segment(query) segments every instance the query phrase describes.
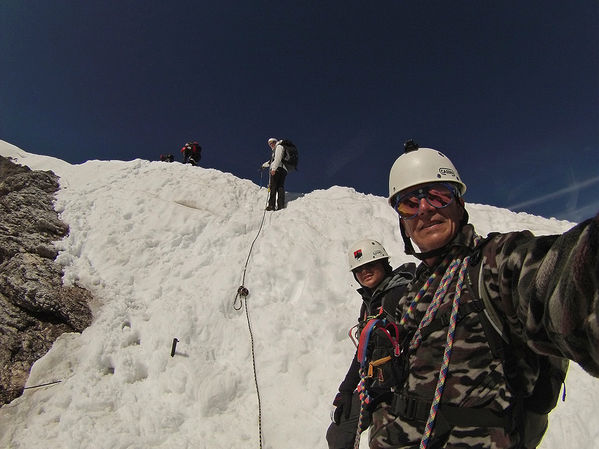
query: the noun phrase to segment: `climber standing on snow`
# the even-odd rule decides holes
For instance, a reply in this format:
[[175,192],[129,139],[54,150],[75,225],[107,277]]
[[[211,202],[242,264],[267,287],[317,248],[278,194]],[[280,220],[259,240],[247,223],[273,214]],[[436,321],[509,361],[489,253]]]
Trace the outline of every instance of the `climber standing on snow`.
[[180,151],[183,156],[183,163],[186,164],[188,163],[194,166],[198,164],[201,159],[201,146],[195,141],[191,141],[193,142],[188,142],[182,147]]
[[[389,256],[384,247],[377,241],[370,239],[364,239],[354,243],[350,248],[348,254],[349,269],[361,287],[357,290],[362,299],[356,334],[360,335],[366,323],[367,318],[378,314],[381,307],[388,303],[395,304],[405,289],[407,283],[414,278],[415,263],[404,264],[394,271],[389,263]],[[333,404],[336,408],[333,415],[333,421],[327,430],[326,437],[330,449],[351,449],[354,445],[360,416],[361,406],[357,389],[360,378],[360,365],[358,361],[356,352],[345,378],[339,387],[339,391],[334,399]],[[368,410],[363,410],[361,428],[366,429],[370,424],[370,415]],[[384,388],[378,391],[384,395],[390,389]],[[384,396],[380,396],[375,400],[383,400]],[[373,400],[371,407],[375,405]]]
[[270,211],[285,209],[285,189],[284,184],[288,171],[284,163],[285,149],[279,140],[273,137],[268,139],[268,144],[271,149],[271,158],[262,165],[262,168],[268,168],[270,173],[269,189],[270,193],[269,198],[268,205],[265,210]]

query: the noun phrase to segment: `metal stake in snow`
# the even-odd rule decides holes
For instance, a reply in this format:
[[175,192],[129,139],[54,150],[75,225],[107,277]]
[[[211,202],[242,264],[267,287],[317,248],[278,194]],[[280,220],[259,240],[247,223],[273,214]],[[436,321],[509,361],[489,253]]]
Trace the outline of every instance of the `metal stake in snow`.
[[177,338],[173,338],[172,346],[171,351],[171,357],[174,357],[176,351],[176,347],[179,340]]

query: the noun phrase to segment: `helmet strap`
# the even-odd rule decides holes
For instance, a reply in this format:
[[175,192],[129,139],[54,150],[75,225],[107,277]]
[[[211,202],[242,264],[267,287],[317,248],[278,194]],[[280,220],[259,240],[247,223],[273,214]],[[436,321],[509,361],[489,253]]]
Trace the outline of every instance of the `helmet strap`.
[[400,231],[404,244],[404,250],[407,255],[416,255],[416,253],[412,244],[411,240],[408,236],[403,225],[403,223],[401,217],[399,219],[399,225]]

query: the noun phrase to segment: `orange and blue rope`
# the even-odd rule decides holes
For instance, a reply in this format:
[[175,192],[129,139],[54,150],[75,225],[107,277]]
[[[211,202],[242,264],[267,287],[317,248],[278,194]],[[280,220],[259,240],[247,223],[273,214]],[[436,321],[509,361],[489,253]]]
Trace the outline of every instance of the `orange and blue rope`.
[[463,262],[459,271],[455,297],[453,302],[445,348],[443,359],[435,392],[425,429],[420,445],[420,449],[426,449],[430,440],[436,417],[443,392],[446,379],[452,351],[457,321],[458,312],[463,284],[469,260],[469,257],[466,257]]

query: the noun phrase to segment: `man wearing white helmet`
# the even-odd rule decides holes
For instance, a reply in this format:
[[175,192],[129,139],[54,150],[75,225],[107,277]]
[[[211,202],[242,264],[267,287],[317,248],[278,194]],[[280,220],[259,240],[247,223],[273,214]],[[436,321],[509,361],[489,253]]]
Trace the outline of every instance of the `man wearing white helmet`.
[[420,148],[411,141],[406,143],[406,152],[395,161],[389,176],[389,203],[399,215],[399,225],[406,252],[422,260],[414,279],[400,298],[394,311],[386,313],[386,318],[397,325],[400,344],[390,362],[400,372],[388,400],[380,403],[373,414],[370,441],[370,448],[532,448],[537,447],[547,427],[547,415],[557,402],[569,359],[579,363],[590,375],[599,376],[599,214],[561,235],[536,237],[528,231],[491,234],[483,240],[469,223],[463,199],[466,186],[451,161],[441,152],[428,148]]
[[[387,306],[397,300],[408,282],[412,279],[416,264],[411,263],[402,265],[394,271],[389,263],[389,256],[384,247],[377,241],[370,239],[362,239],[351,246],[348,252],[349,269],[361,287],[357,290],[363,299],[359,315],[356,334],[359,335],[368,317],[377,316],[381,311],[381,307]],[[356,389],[360,380],[359,365],[356,353],[344,380],[339,387],[339,391],[332,403],[336,408],[333,414],[333,421],[327,431],[326,437],[330,449],[350,449],[354,447],[354,443],[358,428],[358,422],[360,417],[361,405]],[[369,411],[363,409],[362,430],[369,426]],[[377,387],[376,392],[387,393],[389,389]],[[374,400],[383,400],[377,396],[370,405],[374,405]]]
[[269,186],[270,192],[268,204],[266,210],[271,211],[275,210],[275,205],[277,210],[283,209],[285,206],[285,189],[284,184],[287,173],[287,168],[284,163],[285,148],[277,138],[272,137],[268,139],[268,144],[272,151],[270,160],[265,162],[262,166],[264,168],[269,168],[270,174],[270,181]]

